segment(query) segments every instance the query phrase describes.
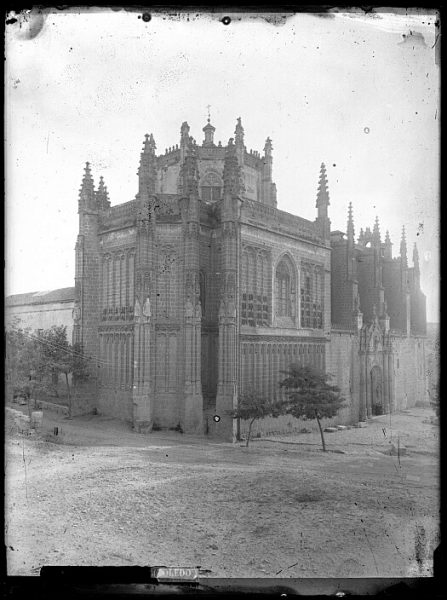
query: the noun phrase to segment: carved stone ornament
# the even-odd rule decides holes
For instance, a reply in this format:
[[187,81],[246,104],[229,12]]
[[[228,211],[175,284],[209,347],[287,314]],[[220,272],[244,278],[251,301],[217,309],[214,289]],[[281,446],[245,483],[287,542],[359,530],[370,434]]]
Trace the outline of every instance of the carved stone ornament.
[[234,238],[236,235],[236,230],[235,223],[231,221],[227,221],[223,223],[223,237],[226,238]]
[[188,298],[185,303],[185,317],[189,318],[194,316],[194,308],[192,303],[189,298]]
[[226,294],[228,298],[233,299],[235,296],[235,277],[234,273],[229,273],[227,276],[226,290]]
[[197,238],[199,235],[200,231],[199,224],[195,222],[189,222],[187,226],[187,232],[189,237],[193,238]]
[[75,323],[76,323],[80,320],[81,314],[81,310],[79,306],[75,306],[73,309],[72,313],[72,317]]
[[149,296],[147,296],[143,306],[143,308],[142,312],[144,317],[149,318],[151,317],[151,309],[150,300]]
[[140,302],[137,297],[135,302],[134,313],[135,319],[138,319],[138,321],[141,317],[141,306]]
[[136,285],[135,285],[137,293],[140,293],[142,289],[142,277],[141,273],[138,273],[136,279]]
[[147,297],[149,295],[151,288],[152,279],[151,274],[150,272],[146,272],[144,276],[144,293]]
[[196,304],[195,311],[195,315],[197,319],[201,319],[202,315],[202,313],[200,301]]

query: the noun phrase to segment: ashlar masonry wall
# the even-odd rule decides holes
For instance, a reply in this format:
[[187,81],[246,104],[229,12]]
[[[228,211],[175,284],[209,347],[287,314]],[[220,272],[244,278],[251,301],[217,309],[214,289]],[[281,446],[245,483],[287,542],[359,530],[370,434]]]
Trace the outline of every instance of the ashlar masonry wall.
[[393,335],[392,340],[394,352],[394,382],[395,402],[396,410],[402,410],[413,407],[419,402],[427,402],[427,390],[428,386],[426,374],[424,367],[425,363],[425,336],[414,337],[399,335]]

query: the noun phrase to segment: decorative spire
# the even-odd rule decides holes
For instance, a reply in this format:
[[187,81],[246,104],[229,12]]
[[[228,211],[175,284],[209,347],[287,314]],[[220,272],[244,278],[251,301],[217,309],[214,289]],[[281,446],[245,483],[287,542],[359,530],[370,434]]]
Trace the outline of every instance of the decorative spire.
[[102,175],[100,178],[97,192],[96,193],[96,197],[98,208],[101,210],[105,210],[110,207],[110,202],[108,194],[107,186],[104,185],[104,180]]
[[408,267],[407,254],[406,235],[405,230],[405,226],[403,226],[402,230],[402,234],[400,246],[400,250],[401,262],[403,267]]
[[266,157],[270,157],[272,154],[272,148],[273,150],[272,142],[270,138],[271,137],[267,137],[264,148],[264,152]]
[[392,243],[390,239],[389,232],[387,229],[385,237],[385,241],[384,258],[391,260],[392,258]]
[[235,131],[235,143],[237,147],[243,147],[244,145],[244,129],[241,123],[241,117],[238,117],[236,126]]
[[228,194],[233,197],[241,195],[244,190],[241,174],[241,170],[238,161],[236,153],[236,148],[234,144],[234,139],[230,137],[226,150],[223,173],[224,189],[224,194]]
[[152,133],[150,134],[145,134],[145,139],[143,147],[143,152],[144,154],[148,154],[155,155],[156,144],[155,143],[154,138]]
[[157,177],[156,168],[156,159],[155,152],[156,146],[152,132],[151,134],[145,134],[145,140],[143,145],[143,149],[140,155],[140,163],[138,171],[139,181],[139,191],[144,191],[151,195],[155,194],[155,186]]
[[419,256],[417,247],[416,243],[414,243],[413,254],[413,264],[415,272],[417,272],[419,275]]
[[381,239],[379,225],[379,221],[378,216],[376,216],[374,225],[373,230],[372,239],[373,245],[378,246],[380,246],[381,242]]
[[95,209],[95,197],[94,182],[91,173],[90,167],[90,163],[86,162],[85,166],[84,173],[79,194],[79,205],[86,208]]
[[180,178],[179,193],[185,197],[192,195],[198,196],[198,186],[199,174],[197,156],[197,147],[192,137],[190,137],[188,145],[186,149],[185,157],[180,170]]
[[326,168],[324,163],[321,163],[319,180],[318,187],[316,205],[317,208],[330,205],[329,201],[328,184],[326,172]]
[[349,205],[348,210],[347,235],[348,242],[349,242],[353,243],[354,241],[355,235],[353,217],[352,203],[350,201]]
[[86,161],[85,165],[83,178],[81,186],[81,191],[93,191],[94,189],[94,182],[91,173],[90,167],[90,163]]
[[364,236],[365,236],[363,228],[361,228],[360,231],[358,239],[358,243],[361,244],[362,244],[364,240]]

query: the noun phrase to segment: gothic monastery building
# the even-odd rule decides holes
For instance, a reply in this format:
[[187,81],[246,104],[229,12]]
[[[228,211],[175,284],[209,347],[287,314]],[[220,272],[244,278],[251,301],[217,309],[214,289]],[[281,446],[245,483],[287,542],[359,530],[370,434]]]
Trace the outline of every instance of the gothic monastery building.
[[[321,165],[314,222],[277,209],[276,187],[272,179],[272,143],[268,137],[262,154],[246,149],[242,121],[238,118],[234,136],[225,147],[214,142],[215,129],[208,120],[201,145],[192,138],[186,121],[181,127],[179,144],[157,156],[153,135],[146,135],[138,171],[138,194],[128,202],[112,206],[102,176],[96,188],[87,162],[79,196],[79,233],[76,245],[75,296],[73,342],[81,342],[96,368],[96,376],[78,388],[78,401],[105,414],[129,420],[138,431],[181,426],[184,432],[205,433],[233,441],[238,425],[228,414],[248,389],[272,398],[280,394],[281,371],[292,363],[311,364],[330,372],[348,402],[335,421],[349,425],[372,416],[412,406],[426,397],[424,341],[426,332],[425,297],[420,288],[419,262],[416,246],[413,251],[413,266],[409,267],[404,230],[398,256],[394,257],[388,233],[383,241],[377,219],[373,227],[362,230],[356,240],[351,204],[346,232],[330,231],[329,196],[325,165]],[[289,430],[302,423],[283,417],[263,423],[264,432]]]

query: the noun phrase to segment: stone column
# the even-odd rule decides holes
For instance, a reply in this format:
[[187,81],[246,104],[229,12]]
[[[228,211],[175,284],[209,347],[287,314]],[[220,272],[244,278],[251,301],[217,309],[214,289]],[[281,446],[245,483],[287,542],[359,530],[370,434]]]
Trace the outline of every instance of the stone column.
[[394,366],[393,355],[391,351],[387,355],[388,361],[388,377],[389,399],[392,413],[395,412],[395,397],[394,374]]
[[183,426],[186,433],[203,433],[203,402],[201,378],[201,320],[202,316],[200,298],[200,202],[198,194],[198,174],[197,148],[190,138],[184,151],[184,159],[180,173],[180,187],[179,191],[182,195],[181,206],[183,230],[184,264],[184,386],[184,407]]
[[359,406],[359,421],[365,421],[367,417],[367,398],[366,400],[367,388],[366,382],[367,374],[366,363],[367,357],[364,352],[359,352],[360,374],[360,383]]
[[134,370],[133,393],[133,412],[134,428],[138,431],[151,430],[153,419],[153,409],[151,383],[151,367],[154,341],[151,332],[152,317],[150,299],[148,295],[142,308],[138,297],[135,302],[134,315],[135,320],[134,325]]

